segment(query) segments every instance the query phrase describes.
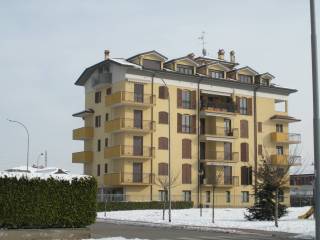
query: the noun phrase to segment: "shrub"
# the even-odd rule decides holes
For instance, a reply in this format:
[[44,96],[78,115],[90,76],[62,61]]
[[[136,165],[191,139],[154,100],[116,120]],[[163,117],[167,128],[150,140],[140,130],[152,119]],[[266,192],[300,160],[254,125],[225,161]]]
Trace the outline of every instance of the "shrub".
[[[132,210],[136,210],[151,209],[162,209],[163,207],[163,202],[157,201],[152,201],[148,202],[107,202],[107,204],[100,202],[98,204],[97,211],[105,211],[105,207],[107,211]],[[173,201],[172,204],[172,209],[181,209],[192,208],[193,206],[193,202],[179,201]]]
[[74,178],[70,181],[51,178],[46,179],[34,178],[29,179],[25,177],[18,178],[5,176],[0,178],[0,228],[64,228],[71,227],[73,228],[84,227],[94,222],[96,217],[96,200],[97,184],[95,179],[90,177],[80,178]]

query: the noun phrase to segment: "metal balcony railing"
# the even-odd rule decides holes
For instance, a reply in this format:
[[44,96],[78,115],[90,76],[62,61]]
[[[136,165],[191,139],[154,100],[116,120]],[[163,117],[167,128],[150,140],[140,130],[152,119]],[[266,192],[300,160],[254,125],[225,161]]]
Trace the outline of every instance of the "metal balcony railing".
[[111,122],[115,121],[119,122],[119,128],[122,129],[129,129],[149,131],[154,130],[155,126],[155,122],[153,121],[144,120],[142,121],[138,121],[134,119],[122,118],[114,120],[111,121]]
[[105,148],[105,158],[110,158],[133,157],[137,157],[150,158],[154,156],[154,148],[148,147],[144,147],[129,145],[119,145],[117,146],[109,147]]
[[116,173],[109,173],[105,174],[104,179],[105,184],[109,186],[127,185],[131,185],[138,184],[138,185],[145,184],[152,184],[154,181],[154,174],[149,173],[131,172],[120,172]]
[[211,150],[207,149],[205,153],[201,152],[200,153],[200,159],[203,160],[221,161],[239,161],[239,153],[237,152],[231,152],[219,151]]
[[200,133],[203,135],[215,135],[225,137],[238,137],[238,130],[237,128],[233,128],[217,127],[213,128],[215,129],[210,130],[204,129],[200,129]]
[[214,111],[229,112],[233,112],[233,113],[237,111],[237,109],[235,103],[227,103],[221,102],[223,103],[207,102],[203,102],[205,101],[201,102],[201,110],[210,110]]

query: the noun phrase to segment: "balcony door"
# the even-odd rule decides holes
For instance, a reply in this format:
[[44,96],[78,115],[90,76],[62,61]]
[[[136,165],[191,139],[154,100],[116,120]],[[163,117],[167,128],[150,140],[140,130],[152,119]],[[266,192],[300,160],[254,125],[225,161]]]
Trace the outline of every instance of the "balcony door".
[[136,156],[142,156],[143,154],[143,136],[134,136],[133,139],[133,155]]
[[142,110],[134,110],[134,128],[137,128],[142,129],[142,122],[143,114]]
[[134,101],[137,102],[143,102],[144,90],[144,85],[142,84],[134,84]]
[[200,120],[200,134],[205,134],[205,120],[206,119],[202,118]]
[[232,144],[227,142],[225,143],[224,144],[224,160],[232,160]]
[[230,166],[224,166],[224,184],[228,185],[232,184],[232,167]]
[[206,159],[206,143],[204,142],[200,142],[200,159],[202,160]]
[[133,182],[136,183],[142,182],[143,178],[143,167],[142,163],[133,163]]
[[225,136],[230,136],[232,135],[231,126],[231,120],[229,119],[224,119],[224,126]]

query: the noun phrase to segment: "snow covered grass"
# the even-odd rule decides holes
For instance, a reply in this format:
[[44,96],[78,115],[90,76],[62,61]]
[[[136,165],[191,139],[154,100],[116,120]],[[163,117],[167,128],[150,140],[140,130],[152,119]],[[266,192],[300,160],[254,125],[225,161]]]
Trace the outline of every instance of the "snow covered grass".
[[[292,208],[294,207],[288,209],[288,215],[283,217],[280,219],[278,228],[274,227],[274,222],[270,221],[248,221],[243,217],[247,209],[241,208],[219,208],[215,209],[215,224],[211,223],[212,211],[213,210],[204,208],[202,217],[200,217],[200,209],[190,209],[172,210],[172,221],[170,225],[180,225],[196,227],[206,227],[227,228],[250,229],[287,232],[313,236],[315,235],[315,223],[314,219],[300,220],[298,216],[306,212],[310,207]],[[131,221],[138,222],[143,222],[169,225],[168,220],[162,221],[162,210],[132,210],[130,211],[122,211],[106,212],[106,219]],[[104,218],[104,212],[98,212],[98,218],[103,219]],[[167,211],[166,213],[166,219],[167,217]]]
[[121,237],[109,237],[111,238],[106,238],[92,239],[82,239],[85,240],[143,240],[141,239],[135,238],[133,239],[129,239]]

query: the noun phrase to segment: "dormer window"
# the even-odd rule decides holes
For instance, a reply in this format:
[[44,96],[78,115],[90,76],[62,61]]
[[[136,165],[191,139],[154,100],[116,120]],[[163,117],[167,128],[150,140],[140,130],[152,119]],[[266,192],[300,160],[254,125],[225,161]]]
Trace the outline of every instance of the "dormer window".
[[214,78],[224,78],[224,72],[222,71],[211,71],[210,74],[211,77]]
[[261,81],[261,85],[268,86],[269,86],[269,80],[265,79],[262,79]]
[[185,74],[192,75],[194,74],[194,68],[195,67],[186,65],[178,64],[177,67],[177,72]]
[[159,61],[147,59],[143,59],[143,67],[150,69],[159,70],[161,69],[161,62]]
[[237,76],[239,77],[239,81],[243,83],[252,84],[252,76],[240,74]]

